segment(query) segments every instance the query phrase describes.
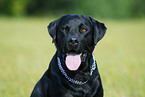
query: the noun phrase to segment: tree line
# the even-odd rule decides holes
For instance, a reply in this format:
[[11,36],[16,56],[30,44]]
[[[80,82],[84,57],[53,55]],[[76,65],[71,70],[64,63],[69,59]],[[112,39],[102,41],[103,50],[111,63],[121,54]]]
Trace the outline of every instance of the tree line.
[[28,16],[35,15],[42,16],[53,15],[68,14],[82,14],[89,15],[97,17],[108,18],[129,18],[140,17],[144,17],[145,15],[145,8],[144,3],[145,5],[145,0],[76,0],[78,1],[72,0],[0,0],[0,15],[17,16]]

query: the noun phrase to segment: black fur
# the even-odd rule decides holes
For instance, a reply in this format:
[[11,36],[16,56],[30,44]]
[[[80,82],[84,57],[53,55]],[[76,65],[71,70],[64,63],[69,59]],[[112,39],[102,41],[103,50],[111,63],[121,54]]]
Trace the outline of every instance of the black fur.
[[[50,36],[52,37],[57,49],[56,53],[52,59],[50,63],[49,68],[38,82],[34,88],[33,93],[32,91],[31,97],[103,97],[103,89],[101,79],[99,74],[98,67],[94,70],[92,75],[90,75],[90,71],[94,60],[93,59],[92,54],[95,47],[98,41],[102,39],[106,31],[106,28],[104,24],[99,22],[88,16],[80,15],[65,15],[54,21],[49,24],[48,29]],[[66,67],[65,62],[66,55],[67,53],[82,54],[81,57],[81,64],[77,71],[71,71]],[[88,82],[82,85],[73,83],[71,82],[63,75],[58,66],[58,62],[57,57],[59,57],[61,62],[61,65],[69,77],[75,80],[76,80],[84,82],[88,79]]]

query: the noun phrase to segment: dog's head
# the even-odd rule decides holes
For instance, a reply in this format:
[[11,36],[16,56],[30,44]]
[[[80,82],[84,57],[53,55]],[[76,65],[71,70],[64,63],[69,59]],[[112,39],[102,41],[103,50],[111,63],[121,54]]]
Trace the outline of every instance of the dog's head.
[[[74,65],[77,60],[77,64],[81,63],[81,62],[85,61],[86,54],[88,53],[92,53],[94,49],[94,48],[98,41],[102,39],[105,33],[107,28],[106,28],[104,24],[99,22],[96,20],[95,20],[89,16],[81,15],[65,15],[52,22],[48,25],[48,30],[50,35],[53,39],[53,43],[54,41],[57,48],[61,53],[66,55],[66,65],[69,64],[69,66],[67,66],[70,70],[72,70],[78,69],[79,66],[77,66]],[[73,67],[69,67],[71,63],[71,60],[74,67],[75,66],[73,69],[70,69]],[[81,55],[81,60],[80,58]],[[73,59],[74,61],[72,61]]]

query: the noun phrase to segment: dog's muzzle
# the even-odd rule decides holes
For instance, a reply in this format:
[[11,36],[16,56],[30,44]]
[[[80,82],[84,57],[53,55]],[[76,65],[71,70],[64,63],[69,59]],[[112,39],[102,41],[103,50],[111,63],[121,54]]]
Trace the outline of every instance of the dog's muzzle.
[[66,65],[69,70],[73,70],[74,71],[78,69],[81,63],[81,52],[78,52],[79,44],[79,39],[76,37],[69,37],[67,40],[67,47],[68,51],[66,55],[66,60],[65,61]]
[[79,43],[79,39],[76,37],[69,37],[67,41],[68,45],[68,49],[71,51],[72,50],[76,51],[78,49]]

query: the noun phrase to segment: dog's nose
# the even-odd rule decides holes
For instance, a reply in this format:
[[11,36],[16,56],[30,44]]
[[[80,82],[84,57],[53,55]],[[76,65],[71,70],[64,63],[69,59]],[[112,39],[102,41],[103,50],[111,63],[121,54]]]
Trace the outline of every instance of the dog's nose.
[[79,42],[79,39],[76,37],[72,37],[68,38],[68,44],[71,46],[77,46]]

